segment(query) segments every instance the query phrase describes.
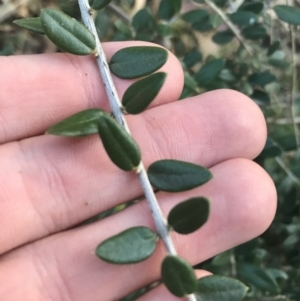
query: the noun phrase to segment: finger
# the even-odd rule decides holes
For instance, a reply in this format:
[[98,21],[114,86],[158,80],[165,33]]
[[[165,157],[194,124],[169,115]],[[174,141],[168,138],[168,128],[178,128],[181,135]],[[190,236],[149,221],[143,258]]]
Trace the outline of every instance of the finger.
[[[79,139],[70,139],[44,136],[26,140],[17,144],[9,144],[0,148],[0,178],[3,188],[0,192],[0,225],[2,230],[0,234],[0,253],[27,242],[73,226],[99,213],[140,196],[143,192],[135,174],[121,171],[111,163],[104,151],[98,137]],[[129,117],[129,125],[142,150],[142,156],[146,167],[155,160],[167,158],[189,161],[209,167],[227,159],[238,157],[253,158],[257,156],[265,143],[266,130],[262,113],[253,102],[241,94],[233,91],[222,90],[209,93],[187,100],[151,109],[141,115]]]
[[[0,97],[0,144],[11,141],[44,133],[50,126],[76,112],[89,108],[102,108],[110,112],[104,87],[94,57],[82,57],[66,54],[43,54],[22,56],[0,57],[1,82]],[[152,106],[177,100],[183,89],[183,73],[181,65],[174,55],[169,52],[169,59],[161,70],[168,74],[165,84]],[[133,42],[116,42],[104,44],[104,50],[109,60],[116,51],[126,47],[142,45],[160,46],[149,43],[131,41]],[[125,91],[133,82],[132,80],[125,80],[112,76],[121,98]]]
[[[161,284],[156,287],[141,297],[136,300],[139,301],[162,301],[160,300],[169,301],[174,301],[183,300],[185,299],[175,297],[175,296],[170,293],[167,289],[164,284]],[[211,274],[210,272],[203,270],[196,270],[195,272],[198,279],[202,278],[206,276],[210,276]]]
[[[0,287],[0,296],[4,298],[9,292],[11,297],[10,301],[27,300],[33,301],[43,299],[39,296],[50,296],[49,300],[63,301],[67,300],[78,301],[84,300],[94,301],[104,301],[117,300],[126,295],[159,279],[161,262],[166,253],[163,243],[159,242],[157,250],[149,259],[139,264],[127,265],[115,265],[104,262],[95,257],[93,251],[100,242],[130,227],[142,225],[154,228],[148,207],[144,201],[117,214],[96,223],[55,235],[38,242],[30,244],[3,257],[0,263],[0,283],[6,282],[5,286]],[[209,220],[202,228],[190,235],[172,235],[179,255],[187,259],[193,265],[255,237],[264,231],[269,225],[275,213],[276,201],[276,192],[273,182],[264,170],[251,161],[243,159],[233,159],[219,164],[211,169],[215,176],[212,181],[201,187],[188,192],[175,194],[159,193],[158,198],[165,216],[176,203],[193,196],[202,195],[211,198],[211,214]],[[19,279],[14,279],[15,271],[18,271]]]

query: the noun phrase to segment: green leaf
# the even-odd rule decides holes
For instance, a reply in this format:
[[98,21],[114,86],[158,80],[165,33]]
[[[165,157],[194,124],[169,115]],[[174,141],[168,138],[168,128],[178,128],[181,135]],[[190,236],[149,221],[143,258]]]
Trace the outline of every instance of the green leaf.
[[250,75],[248,79],[250,84],[258,86],[262,86],[262,87],[274,81],[276,81],[276,77],[272,74],[269,72],[262,72],[260,73],[254,73]]
[[222,59],[218,59],[205,63],[199,71],[195,76],[196,81],[202,86],[208,85],[213,83],[213,81],[217,78],[223,67],[225,63],[225,60],[221,58]]
[[259,267],[252,264],[242,263],[237,264],[237,269],[238,275],[248,283],[253,285],[260,289],[271,292],[272,293],[278,293],[278,285],[275,278],[270,276],[268,272],[265,270]]
[[143,46],[136,46],[134,47],[128,47],[118,51],[113,56],[110,62],[110,67],[112,72],[119,77],[129,79],[137,78],[148,75],[154,72],[160,68],[166,63],[168,56],[168,52],[164,49],[159,47]]
[[153,253],[155,251],[158,239],[157,234],[150,229],[146,227],[136,227],[123,231],[123,232],[104,241],[97,247],[96,251],[96,255],[105,261],[116,264],[124,264],[135,263],[140,262],[150,257]]
[[267,55],[270,56],[276,51],[280,49],[281,45],[280,41],[276,41],[272,43],[268,48]]
[[167,74],[162,72],[158,72],[140,80],[135,83],[128,88],[123,96],[122,103],[126,110],[130,114],[138,114],[144,111],[156,97],[161,89],[165,81]]
[[103,114],[102,118],[98,122],[98,132],[101,139],[104,147],[108,155],[113,163],[121,169],[126,171],[130,171],[136,169],[140,163],[141,159],[141,155],[140,150],[138,146],[131,136],[125,131],[123,127],[116,122],[112,117],[107,114]]
[[253,26],[247,27],[243,29],[241,33],[247,39],[254,40],[258,40],[265,37],[267,33],[267,32],[265,28],[262,24],[254,24]]
[[195,10],[193,10],[186,13],[182,15],[182,19],[187,22],[191,24],[192,28],[197,31],[204,32],[209,31],[213,29],[213,26],[211,22],[209,13],[205,10],[199,9]]
[[92,53],[96,46],[94,37],[90,31],[81,23],[62,12],[55,9],[50,8],[46,8],[41,11],[41,23],[46,35],[50,38],[50,40],[54,43],[61,49],[66,52],[79,55],[87,55]]
[[264,6],[263,2],[254,2],[248,3],[250,2],[244,2],[238,9],[238,11],[248,11],[256,14],[260,14],[264,7]]
[[197,289],[195,293],[197,301],[239,301],[243,300],[246,295],[248,288],[244,284],[237,280],[232,278],[216,275],[208,276],[198,279],[197,284]]
[[21,27],[36,33],[41,34],[45,34],[41,22],[41,18],[39,17],[36,17],[32,18],[28,18],[20,19],[13,21],[13,23]]
[[188,69],[189,68],[190,68],[196,64],[200,62],[201,62],[202,58],[202,54],[196,49],[195,49],[186,53],[185,57],[184,57],[183,61]]
[[112,0],[91,0],[90,3],[91,7],[95,10],[99,10],[103,8],[109,4]]
[[171,293],[178,297],[183,297],[193,293],[196,289],[197,281],[193,268],[183,259],[176,256],[169,255],[165,257],[165,258],[162,264],[161,270],[163,282]]
[[300,25],[300,8],[294,6],[282,5],[278,5],[274,7],[273,8],[273,9],[279,19],[289,24],[294,25]]
[[213,41],[217,44],[223,45],[228,43],[232,41],[234,37],[234,35],[232,31],[230,30],[224,30],[226,31],[217,32],[212,38]]
[[242,27],[252,25],[256,23],[258,19],[258,16],[255,14],[251,12],[247,11],[239,11],[235,13],[229,15],[230,20],[235,24]]
[[88,109],[75,114],[71,116],[60,122],[48,129],[47,134],[57,135],[62,136],[76,137],[77,136],[84,136],[94,134],[98,132],[98,122],[105,112],[99,109]]
[[149,31],[154,30],[156,26],[156,22],[155,19],[149,10],[150,9],[145,8],[138,11],[133,18],[132,23],[133,28],[138,32],[149,30]]
[[211,172],[204,167],[187,162],[174,160],[161,160],[153,163],[148,169],[148,174],[151,184],[160,190],[164,191],[173,192],[179,192],[189,190],[204,184],[213,178]]
[[176,14],[180,11],[181,5],[182,0],[162,0],[159,7],[158,14],[160,18],[165,20],[169,20]]
[[102,10],[98,12],[95,19],[95,24],[97,31],[99,39],[101,40],[105,38],[110,28],[110,18],[106,11],[107,10]]
[[205,224],[208,219],[210,211],[210,203],[208,199],[201,197],[196,198],[192,198],[180,203],[174,207],[171,211],[168,216],[168,222],[169,226],[171,226],[173,230],[181,234],[188,234],[193,232],[197,230]]
[[275,141],[268,137],[264,148],[260,155],[259,156],[260,159],[273,158],[282,155],[282,151]]

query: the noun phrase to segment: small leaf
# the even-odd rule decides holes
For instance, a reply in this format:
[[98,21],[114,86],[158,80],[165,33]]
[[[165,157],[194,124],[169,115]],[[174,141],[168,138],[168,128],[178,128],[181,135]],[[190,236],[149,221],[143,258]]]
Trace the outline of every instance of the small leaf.
[[211,22],[209,13],[205,10],[199,9],[195,10],[193,10],[186,13],[182,15],[182,19],[190,23],[193,29],[198,31],[203,32],[209,31],[213,29],[213,26]]
[[205,224],[208,219],[210,210],[210,203],[208,199],[201,197],[196,198],[192,198],[176,205],[171,211],[168,216],[168,223],[172,228],[175,231],[181,234],[188,234],[193,232],[197,230]]
[[258,16],[255,14],[251,12],[247,11],[239,11],[235,13],[229,15],[230,20],[235,24],[242,27],[243,26],[247,26],[252,25],[256,23],[258,19]]
[[183,297],[193,293],[196,289],[197,281],[193,268],[183,259],[176,256],[169,255],[165,257],[165,258],[162,264],[161,270],[163,282],[171,293],[178,297]]
[[98,122],[98,132],[101,139],[104,147],[108,155],[113,163],[121,169],[126,171],[130,171],[136,169],[140,163],[141,159],[141,154],[138,146],[131,136],[124,130],[122,126],[117,123],[112,117],[107,114],[103,114],[101,118]]
[[264,26],[260,24],[255,24],[249,27],[244,28],[241,33],[246,38],[252,40],[258,40],[265,37],[267,33],[267,32]]
[[169,20],[176,14],[180,11],[181,5],[182,0],[162,0],[159,7],[158,14],[160,18],[165,20]]
[[105,261],[112,263],[119,264],[123,264],[136,263],[142,261],[146,259],[152,255],[156,248],[158,238],[156,233],[155,233],[150,229],[146,227],[135,227],[127,230],[104,241],[97,247],[96,251],[96,255]]
[[167,74],[162,72],[158,72],[138,81],[129,87],[123,96],[122,103],[126,110],[130,114],[138,114],[144,111],[156,97],[161,89],[165,81]]
[[300,8],[294,6],[282,5],[278,5],[274,7],[273,8],[273,9],[280,20],[292,25],[300,25]]
[[243,300],[246,295],[248,288],[244,284],[237,280],[232,278],[216,275],[208,276],[198,279],[197,284],[197,289],[195,293],[197,301],[221,301],[219,300],[226,301],[239,301]]
[[64,136],[74,137],[79,136],[83,136],[98,133],[98,126],[97,124],[101,117],[105,112],[99,109],[88,109],[75,114],[71,116],[60,122],[48,129],[47,134],[51,134],[55,135]]
[[189,190],[204,184],[213,178],[211,172],[204,167],[187,162],[174,160],[161,160],[153,163],[148,169],[148,174],[151,184],[160,190],[164,191],[173,192],[179,192]]
[[103,8],[109,4],[112,0],[91,0],[90,3],[91,7],[95,10],[99,10]]
[[50,39],[54,43],[61,49],[66,52],[79,55],[87,55],[92,53],[96,46],[94,37],[90,31],[81,23],[62,12],[55,9],[50,8],[46,8],[41,11],[41,20],[42,26],[46,34]]
[[195,76],[196,81],[202,86],[208,85],[212,83],[217,77],[221,71],[225,63],[225,60],[221,58],[222,59],[218,59],[205,63],[199,71]]
[[264,6],[263,2],[254,2],[248,3],[250,2],[244,2],[238,9],[238,11],[247,11],[252,12],[256,14],[260,14],[264,7]]
[[195,49],[186,53],[186,54],[183,60],[187,68],[190,68],[196,64],[200,62],[201,62],[202,58],[202,54],[196,49]]
[[118,51],[113,56],[110,62],[110,67],[112,72],[119,77],[129,79],[137,78],[148,75],[154,72],[160,68],[166,63],[168,56],[168,52],[164,49],[159,47],[143,46],[136,46],[134,47],[128,47]]
[[41,34],[45,34],[41,22],[41,18],[39,17],[36,17],[32,18],[28,18],[20,19],[13,21],[13,23],[21,27],[36,33]]
[[262,72],[260,73],[254,73],[250,75],[248,79],[250,84],[260,86],[264,86],[276,80],[276,77],[272,74],[269,72]]
[[262,152],[260,153],[259,157],[260,159],[273,158],[282,155],[282,151],[276,142],[269,137],[268,136],[266,143]]
[[135,15],[132,20],[132,25],[136,32],[140,32],[150,30],[154,30],[156,26],[156,21],[149,9],[145,8],[140,10],[135,14]]
[[234,35],[232,31],[230,30],[224,30],[226,31],[221,31],[216,33],[212,38],[213,41],[217,44],[223,45],[228,43],[231,42],[234,37]]
[[253,94],[250,96],[254,101],[260,105],[269,105],[270,103],[270,96],[265,92],[258,90],[254,90]]

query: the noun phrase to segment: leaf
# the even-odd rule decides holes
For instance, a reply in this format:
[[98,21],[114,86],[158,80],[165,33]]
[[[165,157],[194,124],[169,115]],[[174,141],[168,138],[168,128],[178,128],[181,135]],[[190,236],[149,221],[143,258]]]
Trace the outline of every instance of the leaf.
[[205,224],[208,219],[210,211],[210,203],[208,199],[201,197],[196,198],[192,198],[180,203],[174,207],[171,211],[168,216],[168,223],[172,228],[175,232],[182,234],[188,234],[193,232],[197,230]]
[[99,39],[101,40],[105,38],[110,28],[110,18],[106,12],[105,10],[102,10],[98,12],[95,19],[95,24],[97,31]]
[[264,26],[260,24],[255,24],[249,27],[244,28],[241,33],[247,39],[254,40],[258,40],[265,37],[267,33],[267,32]]
[[252,25],[256,23],[258,19],[258,16],[255,14],[251,12],[247,11],[239,11],[235,13],[229,15],[230,20],[235,24],[242,27]]
[[276,51],[280,49],[281,45],[280,41],[276,41],[272,43],[268,48],[267,55],[270,56]]
[[246,295],[248,288],[244,284],[237,280],[232,278],[216,275],[208,276],[198,279],[197,284],[197,289],[195,293],[197,301],[239,301],[243,300]]
[[250,2],[244,2],[238,9],[238,11],[248,11],[256,14],[260,14],[264,7],[264,6],[263,2],[254,2],[248,3]]
[[88,109],[75,114],[56,124],[49,129],[48,128],[47,134],[57,135],[62,136],[76,137],[77,136],[84,136],[94,134],[98,132],[98,122],[105,112],[99,109]]
[[253,285],[260,289],[271,292],[272,293],[278,293],[278,285],[275,279],[268,274],[268,272],[261,268],[252,264],[242,263],[238,263],[237,268],[238,275],[248,283]]
[[191,24],[191,25],[193,29],[201,32],[205,32],[213,29],[211,22],[209,13],[205,10],[199,9],[195,10],[193,10],[183,14],[181,18],[185,21]]
[[181,5],[182,0],[162,0],[159,7],[158,14],[160,19],[169,20],[176,14],[180,11]]
[[150,9],[145,8],[138,11],[133,18],[132,23],[132,25],[135,30],[135,31],[140,32],[146,30],[150,30],[148,31],[154,30],[156,26],[156,22],[155,19],[149,10]]
[[269,137],[268,136],[266,143],[262,152],[260,153],[259,158],[264,159],[269,158],[273,158],[281,155],[282,153],[282,151],[275,141]]
[[95,10],[99,10],[103,8],[109,4],[112,0],[91,0],[90,3],[91,7]]
[[96,250],[96,255],[105,261],[116,264],[123,264],[136,263],[144,260],[148,258],[152,255],[156,248],[158,238],[156,233],[155,233],[150,229],[146,227],[135,227],[124,231],[117,235],[113,236],[99,244]]
[[154,72],[160,68],[166,63],[168,56],[168,52],[164,49],[159,47],[143,46],[136,46],[134,47],[128,47],[118,51],[113,56],[110,62],[110,67],[112,72],[119,77],[129,79],[137,78],[148,75]]
[[225,60],[221,58],[222,59],[218,59],[205,63],[200,70],[195,76],[196,81],[202,86],[205,85],[212,84],[212,83],[217,77],[221,71],[225,63]]
[[140,80],[135,83],[128,88],[123,96],[122,103],[126,110],[130,114],[138,114],[144,111],[156,97],[161,89],[165,81],[167,74],[162,72],[158,72]]
[[20,19],[13,21],[13,23],[21,27],[36,33],[41,34],[45,34],[41,22],[41,18],[39,17],[36,17],[32,18],[28,18]]
[[270,96],[265,92],[258,90],[254,90],[253,94],[250,97],[256,102],[260,105],[266,105],[270,104]]
[[126,171],[130,171],[135,169],[139,166],[141,159],[141,155],[140,150],[138,146],[131,136],[125,131],[123,127],[116,122],[112,117],[107,114],[103,114],[102,118],[98,122],[98,132],[101,139],[104,147],[108,155],[113,163],[121,169]]
[[186,53],[186,54],[183,60],[187,68],[191,68],[192,67],[196,64],[200,62],[201,62],[202,58],[202,54],[196,49],[195,49]]
[[148,169],[148,174],[151,184],[160,190],[164,191],[173,192],[179,192],[189,190],[204,184],[213,178],[211,172],[204,167],[187,162],[174,160],[161,160],[153,163]]
[[226,31],[217,32],[212,38],[213,41],[217,44],[223,45],[228,43],[231,42],[234,37],[234,35],[232,31],[230,30],[224,30]]
[[282,5],[277,5],[273,7],[273,9],[279,19],[289,24],[294,25],[300,25],[300,8],[294,6]]
[[193,268],[183,259],[177,256],[167,255],[162,263],[161,272],[163,281],[166,286],[171,293],[178,297],[183,297],[193,293],[196,289],[197,281]]
[[276,81],[276,77],[272,74],[269,72],[262,72],[260,73],[254,73],[250,75],[248,79],[250,84],[258,86],[262,86],[262,87],[274,81]]
[[50,8],[46,8],[41,11],[41,23],[46,35],[50,38],[50,40],[54,43],[61,49],[66,52],[79,55],[87,55],[92,53],[96,46],[95,39],[91,32],[81,23],[62,12],[55,9]]

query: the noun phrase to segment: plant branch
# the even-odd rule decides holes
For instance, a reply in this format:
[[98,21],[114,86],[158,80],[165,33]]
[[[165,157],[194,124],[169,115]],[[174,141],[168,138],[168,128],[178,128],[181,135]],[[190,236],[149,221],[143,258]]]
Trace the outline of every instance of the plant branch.
[[[103,81],[109,101],[112,113],[119,124],[123,126],[126,131],[130,134],[130,131],[123,113],[122,110],[122,106],[111,75],[106,57],[97,34],[97,32],[91,13],[91,9],[87,0],[78,0],[79,5],[83,22],[88,29],[92,32],[96,40],[96,53],[97,51],[96,59]],[[151,185],[145,168],[142,161],[137,169],[137,173],[143,190],[154,220],[158,234],[163,241],[168,252],[173,255],[177,255],[177,253],[173,242],[169,234],[168,226],[160,208],[154,192]],[[196,297],[192,294],[186,298],[190,301],[196,301]]]
[[219,15],[226,24],[232,31],[245,49],[251,57],[253,55],[252,50],[252,48],[250,48],[242,36],[239,30],[230,20],[222,10],[216,6],[216,4],[209,0],[204,0],[205,3],[214,11]]

